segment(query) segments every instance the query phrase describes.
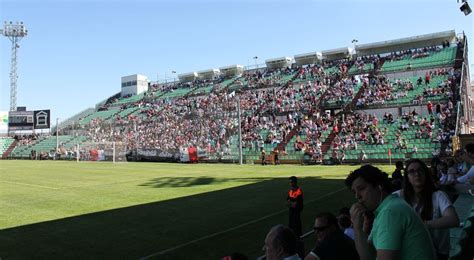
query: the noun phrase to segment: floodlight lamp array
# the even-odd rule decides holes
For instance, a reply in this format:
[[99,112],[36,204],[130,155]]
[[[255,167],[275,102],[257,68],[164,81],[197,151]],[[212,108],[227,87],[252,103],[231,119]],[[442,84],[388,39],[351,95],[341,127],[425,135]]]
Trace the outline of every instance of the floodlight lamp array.
[[4,36],[9,37],[23,37],[27,35],[28,33],[28,31],[23,23],[24,22],[19,22],[13,23],[11,20],[9,23],[7,22],[4,23],[3,30],[1,30],[1,32]]

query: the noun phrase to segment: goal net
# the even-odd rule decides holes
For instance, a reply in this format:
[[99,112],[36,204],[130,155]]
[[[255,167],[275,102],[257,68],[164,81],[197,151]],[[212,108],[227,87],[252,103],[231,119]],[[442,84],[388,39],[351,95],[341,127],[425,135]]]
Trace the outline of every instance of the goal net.
[[127,162],[126,156],[127,150],[127,145],[122,142],[86,142],[76,146],[76,161],[110,161],[114,163],[119,162]]

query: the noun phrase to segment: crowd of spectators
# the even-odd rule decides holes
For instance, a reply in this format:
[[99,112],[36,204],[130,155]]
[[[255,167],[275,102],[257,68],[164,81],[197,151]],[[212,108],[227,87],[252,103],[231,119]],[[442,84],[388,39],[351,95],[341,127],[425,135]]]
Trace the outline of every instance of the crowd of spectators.
[[246,72],[238,79],[233,84],[241,88],[250,89],[264,88],[273,87],[280,87],[284,86],[286,82],[282,80],[288,76],[292,76],[298,72],[298,67],[289,66],[284,68],[278,69],[258,69]]
[[[356,201],[351,208],[342,207],[337,216],[325,211],[316,214],[312,230],[299,238],[292,229],[282,225],[274,226],[266,236],[264,248],[266,259],[322,259],[437,259],[441,260],[449,259],[450,250],[455,247],[450,238],[450,229],[459,227],[462,222],[454,205],[459,195],[464,194],[474,195],[474,143],[470,143],[456,152],[456,156],[432,161],[430,167],[421,160],[411,159],[405,162],[397,161],[397,170],[390,176],[373,165],[364,165],[348,174],[344,184],[354,193]],[[304,249],[303,240],[311,234],[314,238],[314,247]],[[465,252],[462,254],[470,259],[472,252]]]
[[[300,126],[305,115],[312,114],[317,107],[317,103],[319,98],[331,82],[331,76],[325,76],[323,67],[296,67],[270,71],[259,70],[246,74],[242,79],[248,87],[235,92],[213,90],[210,95],[181,97],[173,100],[145,98],[133,103],[121,105],[119,111],[138,106],[140,112],[123,117],[116,115],[113,124],[108,120],[97,118],[92,120],[86,127],[89,139],[95,142],[118,141],[123,141],[127,140],[129,149],[142,148],[153,148],[167,150],[176,150],[181,147],[196,146],[205,149],[210,153],[224,150],[228,154],[230,150],[230,136],[236,134],[236,101],[238,96],[241,105],[243,137],[244,147],[261,148],[263,143],[274,144],[281,143],[295,126]],[[284,86],[276,82],[281,80],[282,76],[296,75],[305,81]],[[196,81],[189,85],[177,84],[172,87],[195,87],[213,83],[209,81]],[[151,84],[151,91],[170,91]],[[305,119],[305,126],[311,124]],[[310,151],[315,149],[306,148]]]
[[[379,145],[390,144],[390,148],[395,151],[400,151],[408,148],[408,143],[413,143],[415,139],[425,139],[432,143],[441,143],[441,148],[432,151],[432,156],[448,156],[452,155],[452,147],[451,138],[454,134],[455,128],[455,121],[453,108],[451,100],[447,103],[437,103],[435,110],[427,108],[428,113],[421,117],[415,110],[408,112],[404,112],[399,117],[395,118],[392,113],[386,112],[380,120],[377,116],[371,114],[357,113],[350,113],[341,115],[334,120],[334,130],[335,136],[331,146],[333,152],[331,156],[340,160],[344,159],[346,150],[357,150],[360,144],[371,145]],[[414,144],[411,151],[406,154],[409,157],[418,152],[418,147]],[[395,123],[396,131],[391,133],[390,129]],[[414,137],[410,134],[405,134],[406,131],[414,131]],[[395,140],[388,139],[389,135],[395,135]]]
[[[357,58],[352,66],[354,68],[356,68],[356,72],[361,74],[365,74],[371,72],[375,73],[380,70],[381,63],[381,59],[380,55],[367,55],[369,56],[365,56],[357,57]],[[368,65],[372,65],[373,66],[368,66]]]
[[[361,95],[357,100],[356,105],[359,109],[373,105],[384,105],[387,101],[391,101],[406,97],[420,87],[424,88],[422,92],[414,97],[412,104],[417,105],[423,104],[426,98],[440,96],[444,98],[452,98],[456,82],[453,69],[438,69],[426,73],[424,79],[420,76],[416,81],[416,82],[409,79],[399,80],[401,79],[391,80],[383,76],[375,78],[371,78],[365,86]],[[444,79],[437,86],[431,87],[427,86],[432,78],[440,78]]]
[[[90,139],[97,142],[127,140],[130,149],[141,147],[168,150],[177,150],[181,147],[197,146],[210,152],[223,151],[230,153],[230,136],[235,135],[238,124],[235,110],[236,100],[240,100],[242,114],[243,146],[259,152],[265,143],[273,145],[288,141],[287,136],[294,129],[299,129],[295,146],[296,151],[302,150],[306,154],[320,158],[323,132],[333,130],[336,135],[331,145],[333,150],[357,149],[358,144],[386,144],[387,129],[378,125],[378,118],[371,115],[348,115],[344,118],[329,119],[324,116],[318,117],[316,111],[320,109],[320,101],[324,105],[343,105],[352,99],[361,86],[364,90],[355,105],[360,108],[401,98],[420,85],[428,85],[432,77],[447,77],[437,87],[425,88],[424,92],[414,99],[421,105],[424,98],[440,95],[445,95],[450,98],[445,108],[445,103],[434,104],[429,118],[423,120],[413,117],[406,120],[404,115],[396,119],[391,115],[385,119],[389,124],[400,123],[400,133],[415,128],[417,136],[431,139],[435,142],[443,142],[449,139],[452,129],[445,121],[452,119],[454,89],[456,81],[456,72],[452,69],[437,69],[429,72],[414,83],[410,80],[390,80],[384,77],[374,77],[366,75],[349,76],[348,72],[350,67],[362,70],[369,62],[376,69],[380,67],[381,57],[373,55],[358,58],[354,60],[346,59],[329,61],[325,60],[320,64],[301,66],[293,66],[275,70],[259,69],[246,72],[226,89],[219,86],[226,79],[222,76],[207,80],[198,79],[192,82],[160,85],[151,84],[144,98],[134,103],[120,105],[119,111],[138,106],[138,112],[123,117],[116,114],[111,126],[109,120],[93,119],[87,127]],[[197,93],[173,99],[159,99],[155,93],[166,93],[179,88],[194,89],[212,85],[211,94]],[[436,47],[405,51],[382,57],[386,59],[401,59],[408,55],[412,55],[436,51]],[[396,148],[405,149],[407,143],[402,134],[397,133]],[[433,118],[440,125],[443,131],[433,131]],[[283,79],[293,75],[295,80],[287,83]],[[444,147],[438,154],[443,154],[451,148]],[[304,141],[300,136],[304,131],[307,137]],[[108,109],[115,102],[111,102],[103,109]]]
[[381,105],[385,104],[385,102],[398,99],[399,98],[408,96],[408,91],[412,91],[414,89],[412,84],[410,80],[403,80],[405,81],[398,80],[392,84],[387,78],[383,77],[379,77],[368,80],[369,84],[365,84],[361,96],[357,99],[356,107],[361,108],[372,105]]
[[340,126],[337,131],[335,131],[336,136],[332,145],[333,150],[357,150],[358,146],[358,143],[371,144],[386,144],[385,137],[388,130],[383,124],[379,124],[379,120],[374,114],[354,113],[352,114],[345,114],[343,118],[341,117],[336,121],[338,124],[340,119]]
[[388,60],[389,61],[395,61],[407,59],[414,59],[426,57],[432,55],[432,54],[440,51],[451,46],[451,45],[448,41],[444,41],[441,46],[439,45],[431,46],[422,48],[412,49],[395,52],[390,53],[390,54],[383,57],[387,63]]
[[465,149],[456,151],[453,156],[445,157],[441,159],[435,158],[431,161],[433,166],[432,170],[437,185],[448,193],[469,193],[474,194],[474,144],[465,145]]
[[28,146],[33,144],[39,139],[39,135],[34,133],[33,134],[17,135],[14,136],[14,138],[17,142],[18,140],[18,144],[24,146]]
[[193,146],[202,148],[209,152],[226,149],[227,153],[230,148],[230,136],[235,133],[237,122],[235,110],[236,102],[235,96],[230,96],[224,93],[218,94],[212,93],[207,96],[175,99],[170,101],[162,100],[158,102],[152,102],[140,101],[140,112],[136,115],[128,116],[116,124],[112,124],[100,119],[93,119],[87,127],[90,138],[96,142],[103,142],[112,140],[127,142],[129,151],[138,148],[150,148],[176,152],[180,148]]
[[[333,130],[334,123],[331,114],[314,114],[309,117],[305,117],[299,130],[296,136],[296,139],[294,145],[294,150],[303,152],[305,156],[309,156],[313,160],[317,162],[322,162],[322,144],[325,140],[324,133],[328,133]],[[306,137],[303,141],[302,136]]]
[[334,103],[339,106],[344,104],[352,99],[355,93],[356,88],[362,84],[360,78],[352,77],[350,78],[343,78],[334,82],[331,87],[327,89],[323,97],[323,101],[325,105],[329,105]]

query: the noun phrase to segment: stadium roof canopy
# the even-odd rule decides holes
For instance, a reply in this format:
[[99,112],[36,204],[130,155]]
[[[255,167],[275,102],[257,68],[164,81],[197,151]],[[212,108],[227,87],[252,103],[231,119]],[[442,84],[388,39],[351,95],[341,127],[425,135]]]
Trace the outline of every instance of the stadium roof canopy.
[[268,58],[265,62],[268,69],[272,69],[285,68],[291,66],[292,62],[293,64],[293,59],[290,57],[286,56],[284,57],[269,59]]
[[220,70],[222,74],[226,77],[230,77],[239,76],[243,74],[244,69],[243,65],[232,65],[228,66],[220,67]]
[[322,59],[322,55],[321,52],[309,52],[311,53],[307,53],[296,55],[294,56],[296,64],[300,66],[305,65],[312,64],[316,64],[320,63]]
[[196,72],[189,72],[191,73],[187,73],[179,74],[178,77],[180,82],[189,82],[193,81],[198,77],[198,73]]
[[351,51],[349,47],[344,47],[340,48],[328,50],[325,50],[321,52],[323,59],[328,60],[337,60],[347,58],[350,56]]
[[456,35],[454,30],[446,31],[422,35],[391,40],[372,43],[364,44],[360,44],[355,46],[357,56],[361,56],[381,54],[389,53],[404,50],[420,48],[424,47],[429,46],[441,45],[445,40],[451,42],[455,39]]
[[217,76],[221,73],[219,69],[208,69],[210,70],[205,70],[197,72],[199,78],[202,79],[212,79],[216,76]]

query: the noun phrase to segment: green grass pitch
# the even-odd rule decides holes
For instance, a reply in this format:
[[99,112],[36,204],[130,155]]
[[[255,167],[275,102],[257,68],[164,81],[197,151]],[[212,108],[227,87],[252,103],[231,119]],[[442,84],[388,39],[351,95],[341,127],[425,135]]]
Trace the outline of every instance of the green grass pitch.
[[[242,252],[252,259],[262,254],[263,240],[270,227],[276,224],[287,224],[286,193],[289,188],[288,176],[297,175],[305,197],[305,208],[302,215],[304,232],[312,228],[314,215],[322,211],[336,212],[341,206],[349,206],[354,200],[353,195],[345,188],[342,180],[357,166],[307,166],[285,165],[277,166],[204,164],[127,163],[123,164],[51,161],[1,161],[0,162],[0,259],[20,258],[77,259],[136,259],[155,254],[152,259],[218,259],[233,252]],[[394,167],[380,166],[387,172],[391,172]],[[314,238],[308,238],[306,243],[309,248]]]

